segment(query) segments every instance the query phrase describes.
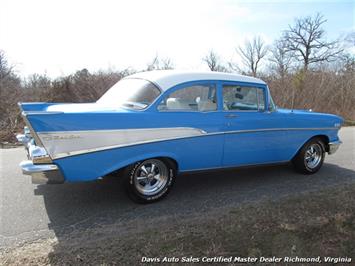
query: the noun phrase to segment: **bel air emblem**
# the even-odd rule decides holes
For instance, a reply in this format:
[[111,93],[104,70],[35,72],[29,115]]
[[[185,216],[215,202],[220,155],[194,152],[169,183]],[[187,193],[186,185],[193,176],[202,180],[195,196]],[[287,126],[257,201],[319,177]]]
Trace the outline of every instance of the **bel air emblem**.
[[45,141],[62,140],[69,140],[83,138],[79,135],[75,135],[73,134],[65,135],[66,134],[60,135],[54,135],[50,134],[52,135],[47,134],[49,135],[42,136],[42,139]]

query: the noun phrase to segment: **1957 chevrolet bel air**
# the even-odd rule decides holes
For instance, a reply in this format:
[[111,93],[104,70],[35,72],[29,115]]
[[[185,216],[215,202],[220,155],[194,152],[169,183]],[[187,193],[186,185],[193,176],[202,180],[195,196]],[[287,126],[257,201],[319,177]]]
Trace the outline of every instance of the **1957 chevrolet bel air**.
[[285,162],[291,161],[297,170],[305,174],[316,173],[322,165],[326,152],[333,154],[341,143],[337,135],[344,120],[339,116],[308,111],[279,109],[275,107],[267,85],[262,80],[240,75],[212,72],[151,71],[135,74],[122,79],[111,88],[95,103],[70,104],[50,103],[19,103],[26,125],[24,134],[17,135],[18,140],[25,144],[28,154],[29,160],[21,162],[20,166],[25,174],[31,174],[34,182],[44,180],[49,183],[73,182],[95,180],[112,173],[118,173],[124,177],[129,197],[138,202],[152,202],[163,198],[171,189],[176,175],[180,172]]

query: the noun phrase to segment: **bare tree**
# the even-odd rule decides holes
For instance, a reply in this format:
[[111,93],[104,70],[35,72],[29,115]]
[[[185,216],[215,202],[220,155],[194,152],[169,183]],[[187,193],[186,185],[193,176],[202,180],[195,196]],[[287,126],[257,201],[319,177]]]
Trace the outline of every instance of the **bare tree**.
[[252,41],[246,41],[244,47],[239,46],[237,50],[242,59],[243,64],[247,67],[253,76],[256,77],[257,75],[258,68],[260,65],[261,60],[265,57],[268,51],[268,50],[262,39],[258,36],[259,37],[254,37]]
[[156,70],[167,70],[174,69],[174,65],[171,59],[169,58],[162,58],[161,60],[157,54],[149,64],[148,62],[147,69],[145,69],[149,71]]
[[271,53],[272,53],[271,57],[269,59],[273,64],[274,69],[281,78],[282,79],[284,79],[286,75],[289,71],[290,70],[292,61],[292,57],[291,53],[287,51],[286,42],[282,39],[276,41],[271,49]]
[[319,13],[314,17],[309,16],[296,19],[295,24],[291,26],[289,24],[289,29],[284,32],[283,38],[288,52],[293,52],[297,60],[303,63],[303,68],[304,72],[307,72],[309,65],[314,63],[328,61],[328,62],[334,59],[342,50],[338,46],[338,41],[327,42],[324,37],[325,32],[322,28],[322,26],[327,20]]
[[12,71],[14,69],[10,66],[9,65],[4,52],[1,49],[0,52],[0,82],[3,81]]
[[227,67],[224,66],[218,54],[217,54],[212,50],[210,50],[206,56],[201,60],[204,62],[205,62],[211,71],[228,72],[228,71]]
[[22,93],[20,89],[21,85],[21,79],[16,74],[13,67],[9,63],[6,57],[4,52],[0,50],[0,140],[7,139],[11,139],[12,133],[10,129],[17,128],[18,124],[18,118],[20,114],[16,104],[15,104],[22,95]]

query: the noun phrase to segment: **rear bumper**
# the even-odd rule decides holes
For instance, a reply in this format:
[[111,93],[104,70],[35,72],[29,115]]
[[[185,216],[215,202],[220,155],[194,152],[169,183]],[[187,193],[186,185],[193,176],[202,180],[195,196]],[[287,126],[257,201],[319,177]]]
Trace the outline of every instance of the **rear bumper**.
[[35,173],[45,172],[59,170],[56,164],[32,164],[34,163],[30,160],[25,160],[27,161],[23,161],[19,164],[22,169],[23,174],[25,174],[29,175]]
[[32,183],[37,184],[57,184],[64,183],[64,177],[61,173],[57,165],[53,164],[35,164],[30,160],[25,160],[27,161],[22,161],[20,164],[23,174],[30,175],[32,176]]
[[22,161],[19,166],[21,167],[23,174],[30,175],[32,176],[32,183],[37,184],[56,184],[63,183],[65,179],[57,165],[53,164],[51,159],[44,148],[36,145],[35,140],[32,135],[28,127],[24,127],[24,134],[18,134],[16,137],[18,141],[22,143],[25,147],[27,154],[28,160]]
[[328,154],[333,154],[337,151],[339,147],[342,143],[339,139],[338,141],[331,142],[327,145],[329,146]]

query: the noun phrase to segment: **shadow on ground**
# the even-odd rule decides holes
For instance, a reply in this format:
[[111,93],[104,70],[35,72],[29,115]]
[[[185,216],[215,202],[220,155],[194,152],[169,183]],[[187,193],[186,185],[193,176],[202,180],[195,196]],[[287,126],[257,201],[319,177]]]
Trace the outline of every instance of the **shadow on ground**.
[[[231,206],[237,206],[244,203],[261,201],[269,199],[278,199],[290,195],[315,191],[326,188],[355,182],[355,171],[326,163],[318,173],[310,176],[295,173],[290,165],[238,169],[181,175],[177,179],[171,194],[164,200],[150,205],[139,205],[130,201],[125,194],[120,180],[112,179],[102,180],[95,182],[72,184],[38,186],[35,193],[43,197],[50,222],[49,227],[55,232],[58,242],[52,254],[66,250],[69,245],[67,235],[71,233],[87,232],[87,229],[100,228],[109,225],[127,223],[138,219],[147,222],[161,216],[182,219],[198,215],[208,215],[208,211]],[[117,231],[124,230],[118,227]]]

